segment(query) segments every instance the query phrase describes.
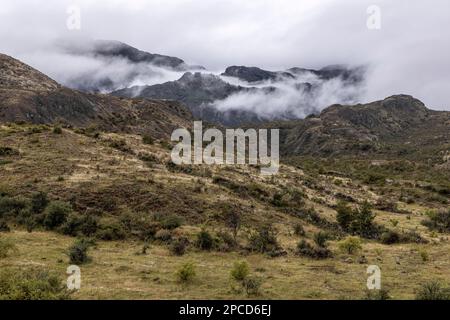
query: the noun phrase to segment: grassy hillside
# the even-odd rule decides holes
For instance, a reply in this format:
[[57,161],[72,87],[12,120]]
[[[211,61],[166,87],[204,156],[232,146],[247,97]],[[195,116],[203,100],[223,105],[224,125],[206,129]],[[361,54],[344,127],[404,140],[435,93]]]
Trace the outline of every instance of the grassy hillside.
[[[72,298],[168,299],[187,298],[203,299],[220,298],[301,299],[364,298],[366,294],[367,266],[374,264],[382,269],[382,285],[393,298],[406,299],[414,298],[424,284],[434,280],[448,287],[450,280],[450,245],[448,239],[448,171],[423,161],[386,162],[382,159],[343,159],[339,161],[293,158],[283,164],[279,174],[271,178],[260,176],[258,167],[238,166],[175,166],[170,161],[169,142],[133,134],[111,133],[68,127],[64,128],[42,125],[8,124],[0,126],[0,246],[5,253],[0,259],[1,274],[0,283],[4,283],[8,273],[19,274],[24,270],[48,271],[64,282],[66,267],[71,264],[68,253],[77,238],[91,239],[87,251],[88,259],[80,265],[82,274],[82,289],[72,294]],[[239,280],[232,279],[230,272],[238,261],[246,261],[250,273]],[[186,266],[181,279],[177,273],[183,265],[191,262],[196,275]],[[8,297],[7,285],[1,286],[0,297]],[[342,214],[350,212],[350,224],[343,223]]]

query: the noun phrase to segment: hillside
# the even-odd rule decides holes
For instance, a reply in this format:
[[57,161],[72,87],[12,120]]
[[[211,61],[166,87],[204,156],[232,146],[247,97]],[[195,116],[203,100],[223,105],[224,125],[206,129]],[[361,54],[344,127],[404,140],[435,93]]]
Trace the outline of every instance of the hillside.
[[56,124],[80,127],[97,127],[104,130],[130,132],[151,133],[158,137],[168,137],[174,129],[182,126],[190,127],[192,117],[190,112],[178,103],[137,99],[126,99],[97,94],[89,94],[69,89],[61,86],[38,71],[8,56],[0,55],[0,122],[26,122],[38,124]]
[[350,106],[334,105],[324,109],[318,116],[312,115],[305,119],[287,122],[276,122],[269,125],[271,127],[278,127],[282,129],[282,148],[285,156],[300,156],[304,155],[325,157],[351,155],[358,156],[369,156],[380,155],[404,158],[410,156],[435,158],[436,156],[442,159],[450,144],[450,112],[436,111],[429,109],[420,101],[410,96],[404,95],[398,95],[367,104]]
[[[17,283],[42,298],[32,283],[44,283],[44,287],[65,282],[67,266],[75,264],[81,266],[82,288],[68,296],[74,299],[248,299],[379,299],[388,296],[398,299],[412,299],[432,281],[448,287],[450,262],[449,223],[450,180],[447,154],[435,153],[448,149],[448,113],[429,110],[420,101],[408,96],[395,96],[366,105],[334,106],[304,120],[263,124],[281,128],[284,155],[279,173],[271,177],[261,176],[259,166],[235,165],[213,166],[175,165],[169,157],[173,144],[167,139],[175,126],[192,126],[192,117],[185,107],[173,102],[87,94],[62,87],[37,71],[7,56],[2,56],[0,98],[0,298],[7,299],[22,294]],[[383,292],[366,292],[368,265],[378,265],[382,271]],[[46,271],[57,277],[46,282]],[[364,143],[374,147],[350,148]],[[235,275],[241,270],[242,278]]]

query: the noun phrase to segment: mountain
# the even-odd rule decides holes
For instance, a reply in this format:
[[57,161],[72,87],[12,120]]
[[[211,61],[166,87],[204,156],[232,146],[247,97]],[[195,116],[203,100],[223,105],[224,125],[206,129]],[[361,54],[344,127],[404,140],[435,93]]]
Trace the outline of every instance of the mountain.
[[422,153],[428,156],[436,156],[450,148],[450,112],[429,110],[421,101],[407,95],[395,95],[382,100],[366,104],[350,105],[333,105],[322,111],[320,115],[307,117],[303,120],[292,121],[288,123],[279,123],[273,124],[274,127],[281,125],[283,133],[282,147],[284,155],[312,155],[327,156],[365,154],[405,155],[412,154],[418,156]]
[[234,77],[251,83],[254,82],[258,82],[270,80],[271,81],[281,81],[289,79],[295,79],[295,76],[288,72],[276,72],[264,70],[256,67],[236,66],[231,66],[226,69],[222,76]]
[[155,137],[169,137],[174,128],[182,126],[187,127],[191,126],[192,115],[186,108],[176,102],[131,99],[127,99],[97,94],[89,94],[69,89],[60,85],[40,72],[21,62],[8,56],[0,54],[0,122],[28,122],[38,124],[62,124],[83,127],[95,126],[104,130],[154,134]]
[[131,63],[148,63],[159,67],[168,68],[180,71],[185,71],[195,69],[205,69],[201,66],[191,66],[187,64],[180,58],[158,54],[154,54],[143,51],[126,44],[119,41],[105,40],[94,40],[81,43],[64,43],[60,45],[68,52],[77,55],[85,55],[103,58],[120,58],[128,60]]
[[319,79],[327,81],[328,80],[339,78],[347,82],[355,83],[359,83],[363,81],[366,68],[362,66],[356,67],[348,67],[344,65],[330,65],[318,70],[301,68],[297,67],[291,68],[286,71],[296,75],[301,75],[309,73],[314,75],[318,77]]
[[[150,86],[136,86],[116,91],[110,94],[121,97],[135,97],[155,99],[165,99],[178,101],[186,105],[191,111],[195,117],[211,122],[229,126],[236,126],[246,123],[273,120],[252,110],[238,109],[221,110],[217,108],[214,103],[225,99],[236,94],[262,95],[281,94],[278,88],[273,86],[257,87],[245,87],[231,84],[223,80],[221,77],[211,74],[197,72],[195,73],[187,72],[178,80]],[[308,83],[295,83],[293,89],[308,95],[311,94],[316,87]],[[280,112],[275,119],[294,119],[297,117],[293,114]]]

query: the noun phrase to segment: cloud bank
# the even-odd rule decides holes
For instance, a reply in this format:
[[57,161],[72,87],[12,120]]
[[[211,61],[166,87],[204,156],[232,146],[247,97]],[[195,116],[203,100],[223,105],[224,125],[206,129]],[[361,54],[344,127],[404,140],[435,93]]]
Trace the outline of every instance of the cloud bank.
[[[122,61],[91,61],[60,55],[47,47],[56,40],[82,37],[119,40],[145,51],[180,57],[190,64],[201,64],[212,70],[221,70],[230,65],[258,66],[270,70],[281,70],[296,66],[310,68],[318,68],[331,64],[370,65],[364,94],[359,95],[358,102],[368,102],[401,93],[410,94],[422,100],[431,108],[450,110],[450,58],[450,2],[446,0],[423,1],[419,0],[400,1],[332,0],[303,1],[299,0],[163,0],[101,0],[97,1],[81,0],[3,0],[0,6],[0,51],[21,59],[62,82],[71,80],[81,74],[92,74],[96,77],[113,76],[117,83],[126,83],[126,75],[134,72]],[[178,75],[142,66],[146,70],[136,81],[143,84],[175,79]],[[366,25],[368,16],[366,10],[373,3],[381,8],[381,30],[369,30]],[[81,30],[68,30],[66,24],[68,16],[66,9],[75,4],[81,9]],[[345,95],[336,84],[336,91],[332,88],[317,101],[324,107]],[[293,100],[287,89],[281,103],[291,104]],[[269,111],[272,104],[264,106],[266,100],[249,97]],[[237,103],[226,101],[230,108]]]

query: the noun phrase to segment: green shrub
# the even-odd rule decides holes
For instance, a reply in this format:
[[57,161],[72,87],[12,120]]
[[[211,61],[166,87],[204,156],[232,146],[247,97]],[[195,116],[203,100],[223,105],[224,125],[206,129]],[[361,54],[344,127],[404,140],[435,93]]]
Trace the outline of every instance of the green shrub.
[[450,289],[448,288],[444,288],[439,282],[435,281],[431,281],[422,285],[418,292],[417,291],[416,298],[418,300],[450,300]]
[[166,217],[165,217],[160,220],[161,227],[164,229],[172,230],[177,228],[181,226],[183,224],[184,220],[183,218],[177,215],[170,215]]
[[366,201],[358,208],[352,213],[354,218],[351,224],[351,228],[353,232],[363,237],[369,238],[373,238],[375,236],[376,230],[374,223],[375,216],[372,212],[370,204]]
[[184,284],[192,282],[195,279],[196,275],[196,269],[194,264],[192,263],[186,263],[179,268],[176,273],[176,277],[178,281],[179,282]]
[[314,241],[318,247],[326,248],[327,246],[327,242],[329,238],[329,237],[328,233],[321,231],[317,232],[319,233],[314,234]]
[[43,212],[47,205],[48,205],[49,201],[47,197],[47,194],[43,192],[36,192],[32,194],[31,199],[31,208],[33,213],[38,214]]
[[248,264],[244,261],[240,262],[235,262],[233,268],[230,273],[232,278],[237,281],[243,281],[246,279],[250,272]]
[[444,233],[450,233],[450,209],[446,209],[448,210],[431,211],[426,213],[428,217],[426,220],[422,221],[422,224],[429,228],[431,230],[433,230]]
[[302,225],[298,223],[295,225],[294,226],[294,234],[298,236],[305,236],[306,234],[305,230],[304,229],[303,225]]
[[154,140],[150,135],[146,134],[145,133],[142,137],[142,141],[143,143],[148,145],[152,145],[154,144]]
[[184,255],[189,244],[189,240],[185,237],[180,237],[178,238],[177,238],[173,241],[172,242],[170,246],[170,252],[175,255],[177,256],[181,256]]
[[61,226],[61,233],[72,236],[84,235],[89,237],[94,235],[98,228],[98,218],[94,217],[90,215],[82,215],[82,216],[75,214],[70,214],[66,222]]
[[93,242],[90,240],[84,239],[79,239],[74,242],[72,246],[69,247],[68,252],[69,257],[70,261],[71,264],[78,265],[84,264],[92,260],[91,259],[88,255],[87,252],[89,248],[93,245]]
[[271,225],[264,225],[259,228],[254,232],[251,233],[249,237],[249,242],[250,248],[254,251],[261,252],[259,253],[264,253],[278,249],[279,247],[275,231]]
[[197,234],[196,241],[196,245],[199,249],[204,250],[211,250],[214,246],[214,239],[208,231],[204,230],[203,230]]
[[8,270],[0,270],[0,300],[66,300],[70,298],[70,293],[60,278],[45,271],[39,270],[25,270],[21,269],[16,271]]
[[336,208],[337,214],[336,218],[338,223],[344,231],[349,231],[351,224],[353,220],[353,212],[351,208],[345,203],[343,202],[339,202]]
[[17,248],[13,242],[8,239],[0,238],[0,259],[2,259],[8,257],[10,253],[17,251]]
[[332,254],[330,250],[324,247],[320,247],[311,245],[310,243],[305,240],[301,240],[298,244],[297,247],[296,254],[302,256],[308,257],[314,259],[324,259],[332,257]]
[[15,197],[3,196],[5,197],[0,197],[0,217],[15,217],[23,210],[24,210],[29,207],[30,203],[28,199],[25,198],[20,196]]
[[379,290],[367,290],[366,293],[365,300],[388,300],[392,299],[390,295],[389,290],[385,289],[381,289]]
[[0,219],[0,232],[10,232],[10,229],[6,221],[2,219]]
[[130,154],[134,153],[132,149],[129,147],[124,139],[110,139],[108,142],[108,146],[115,149],[125,153],[130,153]]
[[172,233],[170,230],[162,229],[160,230],[158,230],[155,235],[155,239],[163,242],[167,242],[171,240],[172,238]]
[[248,277],[243,280],[242,284],[247,295],[248,296],[256,296],[260,295],[260,288],[262,284],[262,280],[260,278],[254,277]]
[[56,134],[62,134],[62,132],[63,132],[61,127],[57,126],[56,125],[53,129],[53,133]]
[[101,240],[110,241],[121,240],[126,238],[126,233],[122,225],[116,222],[107,222],[109,223],[104,223],[99,225],[96,234],[96,238],[100,239]]
[[361,250],[362,248],[362,244],[360,238],[356,237],[347,237],[347,238],[338,243],[340,250],[348,254],[354,254]]
[[384,232],[383,232],[380,238],[380,242],[387,245],[399,243],[400,241],[400,235],[397,231],[389,230]]
[[51,201],[44,211],[44,215],[45,217],[43,223],[47,229],[52,230],[62,225],[66,220],[68,216],[72,211],[71,205],[65,202],[59,201]]
[[218,245],[218,249],[225,252],[230,251],[238,247],[238,244],[235,237],[229,233],[227,232],[218,232],[217,235]]

